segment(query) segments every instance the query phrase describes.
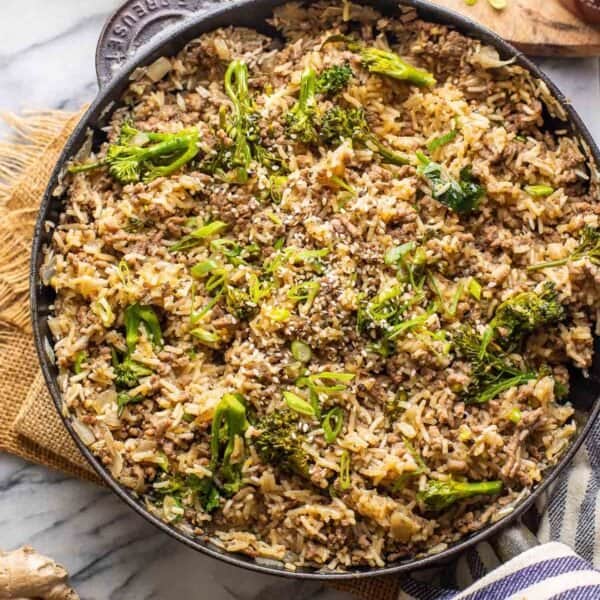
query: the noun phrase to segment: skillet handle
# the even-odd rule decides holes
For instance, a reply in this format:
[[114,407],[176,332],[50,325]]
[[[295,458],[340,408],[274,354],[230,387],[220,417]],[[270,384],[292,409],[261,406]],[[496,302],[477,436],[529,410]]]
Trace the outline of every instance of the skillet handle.
[[532,533],[530,529],[519,520],[517,520],[501,531],[490,541],[497,555],[503,563],[508,561],[522,553],[535,547],[540,544],[536,536]]
[[126,0],[112,15],[106,23],[101,33],[96,50],[96,72],[100,88],[105,87],[110,81],[114,73],[144,45],[152,39],[161,34],[172,25],[179,22],[187,17],[203,12],[207,12],[220,0]]

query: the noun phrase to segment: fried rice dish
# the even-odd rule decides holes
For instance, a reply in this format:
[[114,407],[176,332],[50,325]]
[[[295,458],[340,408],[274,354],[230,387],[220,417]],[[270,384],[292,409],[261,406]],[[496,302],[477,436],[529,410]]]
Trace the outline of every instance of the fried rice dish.
[[63,404],[77,434],[118,483],[132,491],[151,512],[187,534],[211,541],[221,548],[285,566],[335,570],[378,566],[439,551],[508,513],[534,489],[567,448],[577,428],[569,398],[570,375],[590,368],[600,295],[600,237],[597,175],[583,144],[570,133],[564,111],[543,82],[492,49],[443,25],[422,21],[408,8],[392,19],[361,5],[320,3],[282,5],[272,16],[275,38],[244,28],[219,29],[193,40],[178,54],[137,70],[107,125],[69,164],[59,186],[64,205],[41,269],[41,280],[57,292],[49,321]]

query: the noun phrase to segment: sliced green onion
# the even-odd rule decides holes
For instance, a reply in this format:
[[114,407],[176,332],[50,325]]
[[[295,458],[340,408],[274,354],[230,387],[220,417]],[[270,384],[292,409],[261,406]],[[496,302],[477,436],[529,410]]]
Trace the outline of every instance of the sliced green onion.
[[284,175],[272,175],[269,179],[269,185],[268,189],[269,195],[272,201],[276,204],[280,204],[288,179],[288,177]]
[[412,241],[391,248],[387,250],[384,256],[384,261],[386,265],[393,266],[397,265],[406,255],[416,249],[416,242]]
[[192,311],[190,318],[190,323],[194,324],[198,323],[217,303],[220,299],[222,295],[222,291],[214,297],[199,311]]
[[427,312],[402,322],[392,327],[387,334],[387,340],[393,340],[417,327],[424,325],[431,316],[432,312],[428,310]]
[[449,306],[447,312],[451,316],[455,316],[457,311],[458,305],[463,295],[464,291],[464,282],[460,281],[457,285],[453,295]]
[[438,137],[434,138],[427,146],[428,152],[433,152],[439,148],[446,145],[455,139],[458,134],[458,129],[453,129],[447,133]]
[[214,345],[220,341],[220,336],[201,327],[197,327],[190,332],[190,334],[204,344],[210,345]]
[[[322,372],[307,376],[306,380],[308,387],[317,393],[325,393],[325,394],[337,392],[345,390],[350,382],[354,379],[355,375],[356,374],[344,372],[340,373],[330,372]],[[329,381],[340,382],[330,386],[321,384],[324,381]]]
[[313,417],[315,416],[315,411],[311,404],[299,396],[293,393],[288,391],[284,391],[283,394],[286,403],[290,409],[300,414]]
[[82,371],[82,364],[86,361],[88,357],[87,352],[83,351],[79,351],[75,356],[73,368],[75,374],[80,374]]
[[315,390],[309,387],[309,395],[310,403],[315,413],[316,418],[321,419],[321,407],[319,395]]
[[306,314],[310,309],[314,301],[320,290],[320,283],[314,280],[312,281],[304,282],[291,287],[287,294],[288,298],[297,302],[303,302],[303,306],[300,310],[301,314]]
[[439,283],[432,273],[427,273],[427,282],[431,290],[438,298],[442,306],[444,305],[445,299],[441,291]]
[[481,300],[482,287],[479,283],[475,278],[471,278],[468,284],[467,289],[470,295],[477,300]]
[[219,268],[218,270],[211,275],[205,284],[205,288],[207,292],[211,292],[217,290],[223,291],[224,286],[227,278],[227,272],[223,269]]
[[335,441],[342,429],[344,422],[344,411],[339,407],[334,407],[326,414],[323,420],[322,426],[324,433],[324,437],[327,443],[331,443]]
[[534,185],[526,186],[524,189],[526,193],[533,197],[547,197],[553,194],[555,190],[550,186],[541,184],[539,185]]
[[129,268],[127,262],[123,259],[121,259],[118,264],[119,276],[120,280],[124,286],[128,286],[130,273]]
[[216,220],[201,227],[190,234],[191,237],[199,239],[205,239],[219,233],[227,228],[228,224],[222,221]]
[[267,315],[272,321],[279,322],[285,322],[290,318],[291,314],[289,310],[284,308],[279,308],[273,307],[267,311]]
[[305,363],[310,361],[312,357],[312,351],[309,345],[299,340],[294,340],[291,345],[291,351],[293,358],[301,362]]
[[195,265],[190,271],[193,277],[197,278],[201,278],[217,269],[219,266],[217,262],[211,259],[208,259]]
[[290,248],[285,252],[285,257],[290,264],[295,265],[302,263],[312,266],[314,271],[320,274],[323,270],[323,265],[320,260],[328,255],[331,249],[324,248],[317,250],[304,250],[296,248]]
[[100,319],[103,325],[108,328],[113,324],[115,320],[115,316],[110,305],[105,297],[102,297],[93,304],[91,308],[93,313],[97,315]]
[[267,298],[271,293],[273,286],[273,284],[267,281],[261,282],[255,274],[251,274],[249,278],[249,284],[248,288],[251,301],[258,306],[264,298]]
[[300,262],[308,262],[312,260],[325,257],[329,254],[330,250],[328,248],[324,248],[317,250],[302,250],[290,248],[289,250],[288,257],[289,261],[293,264]]
[[340,460],[339,485],[341,490],[347,490],[351,486],[350,471],[350,456],[348,451],[344,450],[341,455]]
[[272,222],[276,225],[282,225],[283,223],[279,217],[280,216],[276,215],[273,211],[268,211],[266,214],[269,219]]
[[521,421],[522,417],[522,414],[519,408],[514,408],[507,414],[507,419],[516,424],[517,424]]
[[344,179],[335,175],[330,177],[330,181],[339,188],[340,188],[350,193],[354,196],[356,195],[356,191],[352,185],[351,185]]
[[169,252],[176,252],[190,249],[200,244],[203,240],[219,233],[228,227],[227,223],[220,221],[214,221],[205,225],[185,236],[179,241],[169,247]]

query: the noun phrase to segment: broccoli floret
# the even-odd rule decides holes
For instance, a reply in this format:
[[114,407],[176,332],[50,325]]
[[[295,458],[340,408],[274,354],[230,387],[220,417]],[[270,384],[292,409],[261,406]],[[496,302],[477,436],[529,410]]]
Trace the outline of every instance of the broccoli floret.
[[426,489],[418,493],[418,499],[425,505],[426,509],[434,511],[441,511],[446,509],[458,501],[464,499],[480,495],[494,495],[498,494],[502,491],[503,485],[501,481],[461,482],[452,480],[446,481],[430,480]]
[[266,415],[257,423],[256,427],[261,433],[254,441],[254,445],[261,459],[265,462],[286,471],[308,479],[309,464],[307,455],[302,448],[304,436],[298,429],[298,419],[291,411],[283,410],[272,412]]
[[409,159],[404,155],[393,151],[386,147],[371,131],[362,108],[344,108],[337,105],[325,112],[321,121],[319,133],[321,141],[327,145],[334,146],[338,145],[345,139],[349,139],[358,147],[365,147],[380,155],[383,162],[400,166],[409,164]]
[[559,322],[565,318],[565,309],[558,299],[558,295],[554,283],[546,282],[539,293],[532,291],[524,292],[516,295],[503,302],[498,308],[484,335],[483,342],[483,351],[493,339],[505,348],[510,348],[519,344],[526,335],[543,326]]
[[172,495],[182,504],[183,498],[191,494],[191,504],[194,505],[194,498],[197,498],[206,513],[211,513],[220,506],[220,496],[219,491],[214,485],[211,478],[201,478],[193,474],[183,478],[180,476],[170,476],[163,474],[154,484],[154,493],[160,495]]
[[532,271],[561,266],[571,262],[586,258],[596,265],[600,265],[600,228],[589,226],[585,226],[581,231],[579,245],[572,254],[562,259],[542,263],[530,266],[528,270]]
[[122,362],[114,366],[115,380],[115,385],[119,388],[130,389],[137,386],[140,378],[148,376],[153,373],[151,369],[133,360],[127,355]]
[[220,504],[220,496],[219,491],[215,486],[210,478],[202,478],[202,479],[195,475],[189,475],[186,479],[184,483],[185,488],[191,490],[197,497],[205,512],[210,513],[217,509]]
[[301,78],[299,96],[297,101],[286,116],[286,128],[288,135],[292,138],[307,144],[316,143],[318,140],[318,135],[315,124],[317,119],[316,106],[316,99],[317,79],[315,71],[311,68],[307,68],[303,73]]
[[455,349],[458,355],[464,358],[471,363],[471,382],[463,393],[463,398],[466,403],[476,403],[481,404],[493,399],[503,392],[513,387],[521,385],[539,377],[538,373],[532,370],[524,371],[514,364],[510,358],[501,352],[494,352],[482,346],[482,338],[470,326],[463,326],[455,335],[453,340]]
[[[157,347],[162,346],[163,342],[162,334],[159,320],[154,310],[149,306],[142,306],[136,303],[127,307],[124,314],[125,328],[125,336],[127,348],[127,353],[121,362],[116,351],[112,350],[112,362],[115,375],[115,385],[121,389],[130,389],[138,385],[140,377],[150,376],[154,372],[149,368],[132,359],[131,354],[135,351],[139,338],[139,325],[143,324],[153,344]],[[129,400],[125,404],[133,401]]]
[[356,140],[360,145],[364,145],[364,140],[369,134],[369,127],[362,108],[345,108],[336,105],[331,108],[324,114],[320,124],[320,139],[327,145],[336,146],[343,142],[344,139]]
[[97,162],[69,167],[69,173],[78,173],[106,166],[111,176],[122,184],[135,183],[142,180],[148,182],[160,177],[169,175],[180,169],[197,155],[199,134],[196,129],[187,129],[174,134],[146,132],[139,131],[125,123],[122,127],[119,142],[109,145],[105,158]]
[[242,481],[242,461],[238,459],[235,463],[231,462],[233,453],[236,446],[236,438],[240,438],[243,445],[243,435],[249,425],[246,416],[246,408],[243,397],[239,394],[227,393],[221,399],[215,410],[212,422],[210,447],[211,451],[211,469],[213,473],[213,478],[218,487],[228,494],[234,494],[240,489]]
[[431,188],[432,197],[455,212],[463,214],[468,213],[477,208],[479,201],[486,191],[474,178],[469,167],[462,168],[459,181],[452,178],[440,164],[432,161],[421,152],[416,152],[420,165],[417,172],[427,180]]
[[345,64],[346,65],[335,65],[324,70],[318,77],[316,85],[317,92],[329,97],[332,97],[340,93],[348,84],[353,75],[353,72],[349,65]]
[[143,396],[131,396],[127,391],[122,391],[118,393],[117,398],[118,416],[120,416],[124,410],[125,406],[141,402],[145,399]]

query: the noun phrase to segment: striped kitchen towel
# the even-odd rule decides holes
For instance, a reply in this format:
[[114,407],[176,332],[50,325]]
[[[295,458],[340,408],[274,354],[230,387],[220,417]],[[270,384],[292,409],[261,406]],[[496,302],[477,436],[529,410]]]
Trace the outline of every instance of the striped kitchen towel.
[[441,570],[423,572],[401,579],[399,600],[600,600],[600,551],[600,430],[594,429],[574,460],[560,477],[547,498],[539,501],[537,509],[541,515],[537,535],[542,544],[501,565],[490,544],[483,543],[466,553],[453,565]]

